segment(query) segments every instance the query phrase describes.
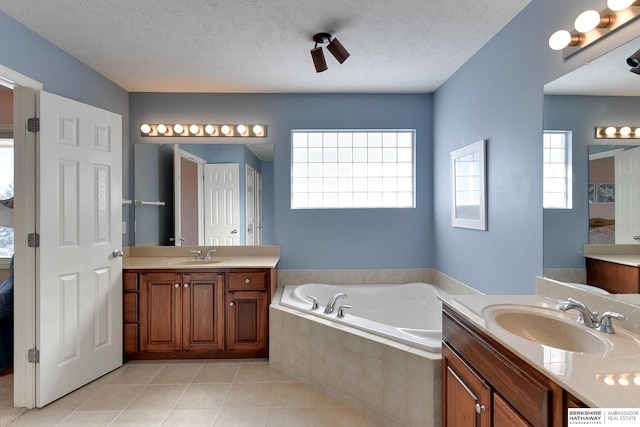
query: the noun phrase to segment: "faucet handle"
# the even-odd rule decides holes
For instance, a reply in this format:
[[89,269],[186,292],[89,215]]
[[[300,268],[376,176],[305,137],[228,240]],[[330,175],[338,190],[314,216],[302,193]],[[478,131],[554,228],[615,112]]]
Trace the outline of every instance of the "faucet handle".
[[194,253],[194,258],[197,259],[201,259],[202,254],[202,250],[190,250],[191,253]]
[[217,251],[214,249],[210,249],[212,250],[208,250],[205,257],[203,258],[208,260],[212,258],[212,253]]
[[603,314],[601,318],[600,323],[596,329],[599,331],[612,334],[615,333],[612,323],[611,319],[614,318],[621,320],[626,320],[626,316],[620,313],[608,311]]
[[343,318],[345,315],[344,310],[346,309],[350,309],[353,307],[350,305],[341,305],[338,309],[337,318]]
[[311,295],[307,295],[307,298],[311,300],[312,300],[312,306],[311,310],[317,310],[319,307],[318,302],[318,298],[315,298],[317,297]]

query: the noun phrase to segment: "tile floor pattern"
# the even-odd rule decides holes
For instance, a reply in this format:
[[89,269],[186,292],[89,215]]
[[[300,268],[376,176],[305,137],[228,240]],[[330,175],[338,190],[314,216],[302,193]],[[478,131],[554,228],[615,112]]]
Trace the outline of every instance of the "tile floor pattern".
[[167,426],[251,427],[294,427],[321,426],[373,427],[362,414],[270,367],[267,360],[236,360],[177,361],[134,361],[43,408],[29,411],[9,426],[14,427],[63,426],[100,427],[132,426],[141,427]]

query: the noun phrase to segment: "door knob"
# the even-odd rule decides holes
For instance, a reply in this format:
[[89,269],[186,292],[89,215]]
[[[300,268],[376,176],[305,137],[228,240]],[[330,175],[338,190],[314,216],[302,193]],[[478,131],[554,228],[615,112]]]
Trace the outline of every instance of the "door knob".
[[238,233],[237,229],[232,230],[230,233],[233,234],[237,234]]
[[112,256],[115,258],[123,257],[124,254],[122,250],[116,249],[114,249],[112,253]]
[[640,240],[640,235],[637,235],[632,237],[634,238],[632,239],[636,240]]

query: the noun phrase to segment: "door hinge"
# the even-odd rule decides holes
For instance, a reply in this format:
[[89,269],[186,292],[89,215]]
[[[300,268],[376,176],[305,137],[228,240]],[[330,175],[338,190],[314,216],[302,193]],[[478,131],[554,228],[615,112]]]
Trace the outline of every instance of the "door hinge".
[[28,235],[28,240],[27,238],[28,247],[37,248],[40,246],[40,237],[38,233],[31,233],[29,234]]
[[38,349],[37,348],[33,348],[28,350],[28,362],[30,363],[34,363],[36,364],[40,362],[40,353]]
[[27,130],[30,132],[39,132],[40,128],[40,119],[36,117],[32,118],[29,118],[27,122]]

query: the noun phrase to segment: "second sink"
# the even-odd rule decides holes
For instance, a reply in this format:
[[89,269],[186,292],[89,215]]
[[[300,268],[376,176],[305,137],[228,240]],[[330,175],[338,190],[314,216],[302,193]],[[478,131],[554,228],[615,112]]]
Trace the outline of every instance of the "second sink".
[[612,349],[611,342],[596,332],[588,329],[576,323],[574,319],[564,314],[551,309],[540,307],[531,307],[515,305],[497,305],[488,307],[483,312],[486,318],[504,330],[535,343],[562,350],[572,352],[603,354]]

